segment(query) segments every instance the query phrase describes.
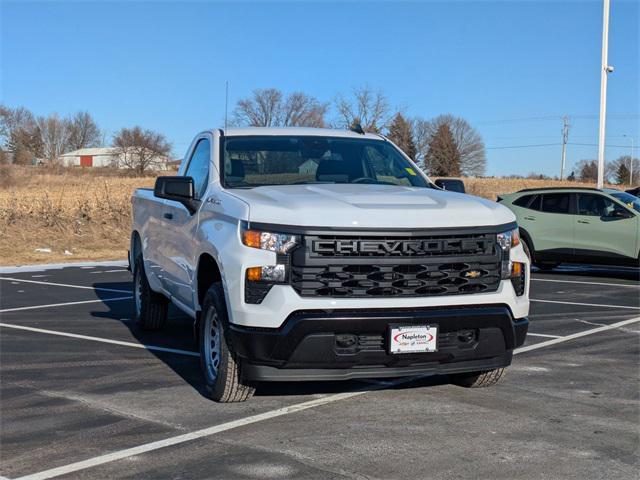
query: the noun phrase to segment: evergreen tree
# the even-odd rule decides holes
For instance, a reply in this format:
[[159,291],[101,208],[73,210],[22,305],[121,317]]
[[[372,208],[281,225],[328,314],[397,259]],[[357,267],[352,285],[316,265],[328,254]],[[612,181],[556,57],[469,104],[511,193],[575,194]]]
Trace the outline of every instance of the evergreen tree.
[[411,125],[401,113],[397,113],[394,118],[389,128],[388,138],[393,142],[408,156],[415,161],[417,150],[413,138]]
[[616,180],[618,184],[626,184],[630,183],[630,173],[629,169],[625,164],[624,162],[620,162],[616,171]]
[[428,149],[425,160],[431,174],[435,176],[451,176],[456,177],[461,175],[460,162],[460,153],[454,140],[452,132],[448,124],[445,123],[440,125],[429,143]]

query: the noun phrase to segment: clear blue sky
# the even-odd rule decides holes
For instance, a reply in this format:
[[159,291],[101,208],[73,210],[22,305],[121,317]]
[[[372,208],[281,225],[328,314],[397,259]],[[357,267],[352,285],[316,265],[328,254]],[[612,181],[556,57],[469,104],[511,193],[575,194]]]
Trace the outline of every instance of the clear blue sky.
[[[363,83],[386,92],[391,102],[409,114],[428,118],[444,112],[462,116],[480,131],[488,148],[488,174],[500,175],[538,171],[553,175],[559,172],[561,146],[500,149],[496,147],[560,143],[562,114],[573,116],[569,142],[597,144],[602,1],[420,2],[128,2],[36,2],[3,0],[1,16],[1,99],[10,106],[23,105],[39,115],[57,112],[62,115],[88,109],[110,136],[121,127],[137,124],[165,133],[173,143],[176,156],[182,156],[193,134],[203,129],[223,124],[225,80],[230,82],[230,105],[256,88],[276,87],[286,91],[301,90],[327,101]],[[639,47],[640,1],[611,0],[610,63],[617,68],[609,78],[608,141],[611,145],[630,145],[623,134],[634,135],[640,145]],[[568,146],[569,166],[582,158],[597,158],[597,146]],[[629,147],[608,147],[608,160],[630,151]]]

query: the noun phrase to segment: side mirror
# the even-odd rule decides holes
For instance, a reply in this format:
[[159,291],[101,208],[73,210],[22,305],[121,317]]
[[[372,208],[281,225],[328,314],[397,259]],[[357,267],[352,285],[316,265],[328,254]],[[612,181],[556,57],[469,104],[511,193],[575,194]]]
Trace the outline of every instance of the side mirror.
[[435,179],[435,185],[445,190],[461,193],[465,193],[465,187],[463,181],[458,179]]
[[194,182],[192,177],[182,176],[161,176],[156,179],[154,190],[154,197],[176,201],[184,205],[191,214],[196,211],[199,203],[194,197]]
[[614,209],[614,210],[610,212],[607,216],[608,218],[621,219],[629,218],[633,215],[627,212],[622,210],[618,210]]

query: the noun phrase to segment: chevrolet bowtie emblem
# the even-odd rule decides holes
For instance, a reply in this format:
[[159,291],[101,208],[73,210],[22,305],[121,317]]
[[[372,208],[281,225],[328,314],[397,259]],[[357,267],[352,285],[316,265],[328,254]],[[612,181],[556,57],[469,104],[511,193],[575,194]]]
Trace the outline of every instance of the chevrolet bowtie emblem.
[[464,275],[467,278],[478,278],[481,274],[481,272],[477,270],[472,270],[465,272]]

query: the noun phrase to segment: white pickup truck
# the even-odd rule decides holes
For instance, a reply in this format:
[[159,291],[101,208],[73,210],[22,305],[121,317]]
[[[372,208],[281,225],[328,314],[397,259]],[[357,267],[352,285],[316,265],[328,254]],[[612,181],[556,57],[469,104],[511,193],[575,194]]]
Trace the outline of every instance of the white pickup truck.
[[296,128],[245,128],[204,131],[195,137],[176,177],[158,177],[154,190],[138,189],[133,196],[133,222],[129,260],[134,277],[135,316],[141,328],[158,329],[165,325],[169,301],[194,319],[205,382],[212,398],[220,402],[244,401],[252,395],[257,382],[331,380],[447,374],[453,383],[468,386],[488,386],[498,381],[511,361],[513,349],[523,344],[528,327],[529,260],[520,242],[514,214],[501,204],[437,188],[398,147],[383,136],[336,130]]

